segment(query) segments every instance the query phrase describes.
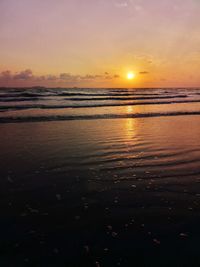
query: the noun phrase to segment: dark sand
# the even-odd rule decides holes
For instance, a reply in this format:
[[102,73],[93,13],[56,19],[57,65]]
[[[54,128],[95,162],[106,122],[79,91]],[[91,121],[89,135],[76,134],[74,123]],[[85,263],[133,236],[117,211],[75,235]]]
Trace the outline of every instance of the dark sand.
[[176,117],[107,120],[4,124],[0,125],[0,174],[1,208],[0,231],[0,266],[4,267],[11,266],[16,267],[31,266],[36,267],[61,266],[74,267],[155,266],[200,266],[200,154],[200,116],[180,116]]

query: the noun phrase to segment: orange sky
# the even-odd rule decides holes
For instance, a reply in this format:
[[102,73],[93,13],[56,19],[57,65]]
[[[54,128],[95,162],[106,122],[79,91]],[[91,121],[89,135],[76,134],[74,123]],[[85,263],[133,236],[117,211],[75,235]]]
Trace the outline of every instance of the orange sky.
[[[82,87],[165,87],[200,86],[200,2],[196,0],[92,0],[61,0],[57,1],[51,0],[0,0],[0,56],[1,60],[0,67],[0,86],[31,86],[36,85],[69,87],[73,86]],[[132,80],[127,80],[126,76],[129,71],[135,72],[136,77]]]

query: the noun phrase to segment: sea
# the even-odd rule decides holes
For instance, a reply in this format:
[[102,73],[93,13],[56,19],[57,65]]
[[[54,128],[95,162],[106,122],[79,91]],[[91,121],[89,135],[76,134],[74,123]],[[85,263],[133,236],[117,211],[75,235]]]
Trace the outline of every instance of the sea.
[[90,119],[129,118],[152,117],[170,116],[191,115],[198,115],[199,111],[200,93],[200,88],[165,88],[155,89],[151,88],[145,89],[104,89],[70,88],[66,89],[60,88],[52,88],[34,87],[32,88],[2,88],[0,91],[0,122],[13,122],[17,121],[21,122],[40,121],[73,120]]

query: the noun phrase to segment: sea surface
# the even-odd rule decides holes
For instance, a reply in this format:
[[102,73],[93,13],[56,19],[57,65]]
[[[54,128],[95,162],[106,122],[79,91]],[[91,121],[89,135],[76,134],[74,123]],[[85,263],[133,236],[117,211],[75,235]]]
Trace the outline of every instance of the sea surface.
[[200,148],[200,88],[122,89],[60,89],[38,88],[0,89],[0,197],[0,266],[69,267],[160,266],[200,266]]
[[94,119],[121,118],[160,117],[163,116],[200,115],[200,89],[196,88],[158,89],[85,89],[72,88],[74,89],[48,88],[37,87],[31,88],[0,89],[0,122],[9,122],[20,121],[18,122],[42,121]]

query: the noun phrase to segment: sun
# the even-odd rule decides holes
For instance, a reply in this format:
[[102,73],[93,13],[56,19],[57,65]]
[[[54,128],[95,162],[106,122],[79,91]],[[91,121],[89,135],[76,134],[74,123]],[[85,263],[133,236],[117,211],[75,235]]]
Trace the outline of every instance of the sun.
[[131,72],[128,72],[127,75],[127,79],[130,80],[134,79],[135,77],[135,73]]

